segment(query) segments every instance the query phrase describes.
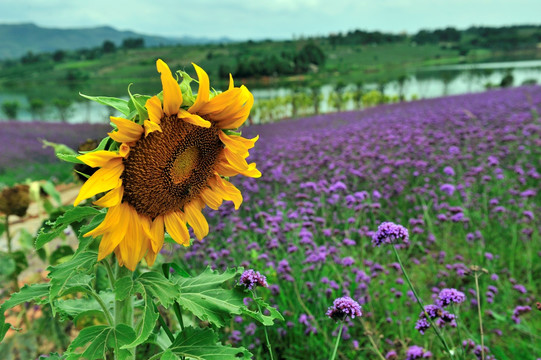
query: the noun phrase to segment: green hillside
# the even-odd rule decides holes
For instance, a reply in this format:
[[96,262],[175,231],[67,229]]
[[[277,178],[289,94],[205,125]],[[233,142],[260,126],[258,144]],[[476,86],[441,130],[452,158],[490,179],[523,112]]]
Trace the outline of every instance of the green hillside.
[[78,98],[78,92],[95,95],[125,96],[128,83],[133,83],[132,91],[150,93],[160,90],[155,67],[155,59],[162,58],[174,69],[184,69],[190,73],[194,73],[190,63],[194,62],[203,67],[210,75],[212,84],[218,88],[225,86],[230,72],[238,80],[253,87],[266,87],[287,86],[306,87],[314,85],[364,82],[389,83],[424,67],[441,64],[471,63],[495,60],[537,59],[541,56],[536,44],[541,36],[541,29],[537,25],[507,28],[472,28],[462,31],[449,28],[441,30],[423,31],[413,35],[357,31],[325,37],[300,39],[287,41],[268,41],[183,46],[143,47],[142,43],[108,47],[103,45],[92,48],[64,52],[60,58],[51,53],[2,62],[0,66],[0,93],[20,93],[32,98],[43,98],[45,93],[48,98]]

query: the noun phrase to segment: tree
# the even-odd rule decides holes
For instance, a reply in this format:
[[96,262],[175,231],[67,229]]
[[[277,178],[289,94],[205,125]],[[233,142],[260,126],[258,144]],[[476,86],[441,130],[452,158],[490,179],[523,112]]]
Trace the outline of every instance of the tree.
[[2,109],[3,111],[9,119],[13,119],[13,120],[17,118],[18,111],[20,107],[20,105],[18,101],[14,100],[15,101],[4,101],[2,104]]
[[125,38],[122,43],[122,47],[125,49],[130,49],[143,48],[144,46],[144,39],[142,38]]
[[116,47],[115,43],[109,40],[105,40],[102,45],[102,49],[103,53],[112,53],[116,51]]
[[34,120],[38,119],[43,118],[43,113],[45,106],[45,104],[43,100],[38,98],[33,98],[29,100],[29,108],[32,115],[32,119]]
[[53,53],[52,58],[55,62],[60,62],[65,58],[66,52],[62,50],[58,50]]
[[57,110],[61,122],[66,122],[68,117],[70,108],[72,103],[71,100],[57,98],[53,100],[53,104]]

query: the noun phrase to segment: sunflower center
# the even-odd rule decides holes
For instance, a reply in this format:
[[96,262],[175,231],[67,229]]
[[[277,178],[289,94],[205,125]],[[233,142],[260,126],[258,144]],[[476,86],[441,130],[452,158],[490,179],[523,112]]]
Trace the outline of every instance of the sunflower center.
[[192,171],[197,165],[199,155],[199,151],[197,147],[194,146],[187,149],[179,155],[174,161],[171,170],[170,169],[171,178],[174,184],[178,184],[187,179]]
[[122,175],[124,190],[123,200],[133,206],[139,214],[143,214],[152,218],[174,211],[182,210],[185,205],[194,199],[198,198],[202,190],[206,188],[208,181],[214,174],[214,168],[218,162],[218,158],[224,147],[218,135],[220,130],[214,125],[209,128],[204,128],[190,124],[174,116],[161,119],[162,132],[155,131],[137,141],[130,151],[128,158],[124,160],[125,169]]

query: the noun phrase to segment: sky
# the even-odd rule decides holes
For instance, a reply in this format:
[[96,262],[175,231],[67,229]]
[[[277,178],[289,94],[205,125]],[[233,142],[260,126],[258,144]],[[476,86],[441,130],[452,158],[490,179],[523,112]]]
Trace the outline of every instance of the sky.
[[462,29],[471,26],[498,26],[524,24],[541,24],[541,0],[301,0],[133,0],[127,1],[107,0],[0,0],[0,23],[8,24],[32,22],[40,26],[58,28],[77,28],[107,25],[120,30],[131,30],[142,34],[175,37],[187,36],[213,38],[227,37],[235,40],[288,39],[351,31],[357,29],[398,33],[405,32],[414,33],[421,29],[435,29],[450,26]]

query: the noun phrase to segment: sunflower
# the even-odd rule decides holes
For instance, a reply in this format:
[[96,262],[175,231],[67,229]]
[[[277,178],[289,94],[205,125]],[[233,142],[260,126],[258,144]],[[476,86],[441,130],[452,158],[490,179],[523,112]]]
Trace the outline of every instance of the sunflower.
[[180,87],[166,63],[159,59],[156,64],[161,77],[163,101],[157,95],[149,98],[145,105],[149,117],[141,124],[125,118],[111,117],[111,122],[116,125],[117,130],[109,133],[110,138],[119,143],[118,150],[100,150],[87,153],[78,157],[84,164],[99,168],[83,185],[74,203],[75,207],[82,201],[103,192],[108,192],[93,204],[108,208],[105,219],[93,230],[83,236],[102,237],[99,247],[98,261],[115,252],[119,264],[133,271],[144,256],[148,265],[152,266],[164,242],[164,231],[168,232],[174,241],[184,246],[190,246],[190,237],[187,226],[191,227],[197,239],[202,240],[209,232],[209,226],[201,211],[207,206],[216,211],[225,200],[232,202],[237,210],[243,201],[241,192],[225,178],[240,174],[251,177],[261,177],[255,163],[247,163],[248,152],[259,138],[247,139],[230,130],[238,129],[246,120],[254,101],[252,95],[245,86],[235,87],[231,75],[228,90],[216,95],[211,93],[208,74],[201,68],[193,63],[199,82],[197,97],[193,103],[183,97]]

